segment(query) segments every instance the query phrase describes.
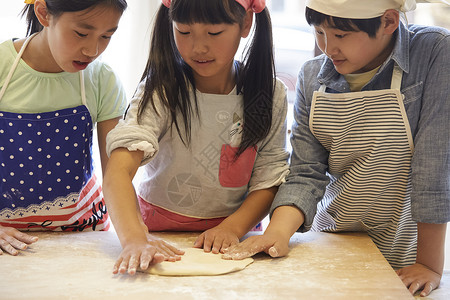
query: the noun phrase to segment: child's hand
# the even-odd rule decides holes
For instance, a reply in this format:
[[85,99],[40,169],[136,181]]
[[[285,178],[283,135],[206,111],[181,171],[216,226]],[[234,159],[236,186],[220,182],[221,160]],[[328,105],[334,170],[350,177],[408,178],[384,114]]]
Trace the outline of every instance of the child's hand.
[[426,296],[430,294],[432,290],[436,289],[440,283],[441,275],[431,270],[422,264],[417,263],[398,270],[396,272],[405,285],[413,295],[418,291],[422,289],[420,296],[422,297]]
[[113,275],[118,273],[123,274],[127,272],[131,275],[135,274],[138,267],[143,270],[146,270],[150,264],[154,264],[159,263],[165,260],[170,261],[174,261],[182,259],[179,255],[183,255],[184,251],[180,250],[164,241],[152,236],[153,235],[147,234],[147,241],[130,243],[124,246],[122,251],[113,268]]
[[194,248],[199,248],[203,247],[205,252],[211,252],[215,254],[222,252],[223,254],[223,250],[231,246],[239,243],[239,239],[237,235],[231,230],[226,228],[219,225],[204,232],[198,237],[194,244]]
[[32,236],[25,233],[21,232],[14,228],[10,227],[6,227],[0,226],[0,256],[4,252],[8,253],[11,255],[18,255],[20,250],[25,250],[28,246],[28,245],[33,243],[37,241],[39,237]]
[[226,259],[240,260],[245,258],[250,257],[260,252],[264,252],[268,254],[272,257],[281,257],[286,255],[289,251],[289,238],[286,242],[278,236],[266,233],[260,236],[252,236],[245,240],[241,243],[236,245],[229,248],[224,251],[225,254],[222,257]]

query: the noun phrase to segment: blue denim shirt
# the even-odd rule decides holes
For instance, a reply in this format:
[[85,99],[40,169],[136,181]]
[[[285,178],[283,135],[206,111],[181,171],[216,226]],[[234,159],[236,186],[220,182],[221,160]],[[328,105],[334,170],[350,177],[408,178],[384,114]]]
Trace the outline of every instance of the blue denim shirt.
[[[412,217],[414,221],[428,223],[445,223],[450,221],[450,46],[450,32],[442,28],[411,25],[407,27],[401,23],[396,34],[396,43],[393,51],[374,76],[361,90],[369,90],[390,89],[394,61],[403,71],[403,75],[401,89],[415,147],[411,165],[411,193]],[[350,92],[349,85],[343,76],[336,71],[332,63],[324,54],[304,63],[298,77],[296,101],[294,107],[294,121],[291,138],[292,151],[290,171],[285,183],[281,185],[272,206],[271,211],[282,205],[294,205],[305,213],[305,224],[298,230],[305,231],[310,229],[316,210],[317,204],[322,198],[329,180],[327,175],[329,154],[309,130],[309,115],[313,92],[319,89],[321,84],[325,84],[329,93]]]

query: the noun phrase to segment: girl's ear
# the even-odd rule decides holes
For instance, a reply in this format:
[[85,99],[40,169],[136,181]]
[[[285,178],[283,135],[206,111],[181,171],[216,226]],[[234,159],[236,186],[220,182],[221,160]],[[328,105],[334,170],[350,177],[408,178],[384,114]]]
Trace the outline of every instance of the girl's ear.
[[247,10],[246,15],[244,18],[244,21],[242,25],[241,32],[241,36],[242,38],[246,38],[249,34],[252,26],[253,21],[253,17],[254,13],[253,13],[252,9],[248,9],[250,10]]
[[47,27],[49,26],[50,14],[49,14],[47,9],[46,2],[43,0],[36,0],[34,4],[34,11],[37,18],[41,24],[42,26]]
[[393,34],[398,27],[399,25],[399,14],[398,10],[392,9],[390,9],[385,11],[381,18],[382,23],[383,31],[386,34]]

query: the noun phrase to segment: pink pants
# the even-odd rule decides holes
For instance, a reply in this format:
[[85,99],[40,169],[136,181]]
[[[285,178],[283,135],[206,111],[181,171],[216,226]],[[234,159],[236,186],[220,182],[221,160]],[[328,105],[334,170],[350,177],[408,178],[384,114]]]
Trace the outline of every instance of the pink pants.
[[[149,203],[139,196],[138,197],[142,216],[144,222],[150,231],[204,231],[220,224],[225,218],[225,217],[218,218],[204,219],[188,217],[174,213]],[[262,231],[261,223],[251,230],[254,231]]]

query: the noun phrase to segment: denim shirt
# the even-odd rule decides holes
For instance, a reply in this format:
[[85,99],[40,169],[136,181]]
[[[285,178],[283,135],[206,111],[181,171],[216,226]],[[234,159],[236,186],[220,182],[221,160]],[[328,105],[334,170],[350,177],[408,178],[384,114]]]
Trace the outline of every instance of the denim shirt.
[[[381,66],[376,75],[363,87],[362,91],[386,89],[390,88],[394,62],[403,70],[401,90],[415,148],[411,163],[411,207],[413,220],[417,222],[432,223],[445,223],[450,221],[450,53],[450,32],[442,28],[411,25],[407,28],[404,24],[400,24],[395,36],[396,44],[391,54]],[[327,175],[329,154],[309,130],[309,116],[313,92],[319,89],[321,84],[325,84],[329,93],[350,92],[350,88],[344,77],[336,71],[331,61],[324,54],[307,62],[303,65],[298,77],[294,110],[294,121],[291,138],[292,149],[290,173],[285,182],[280,187],[271,208],[271,212],[280,206],[289,205],[298,207],[305,214],[305,222],[299,230],[306,231],[310,229],[316,210],[317,204],[322,198],[329,180]]]

